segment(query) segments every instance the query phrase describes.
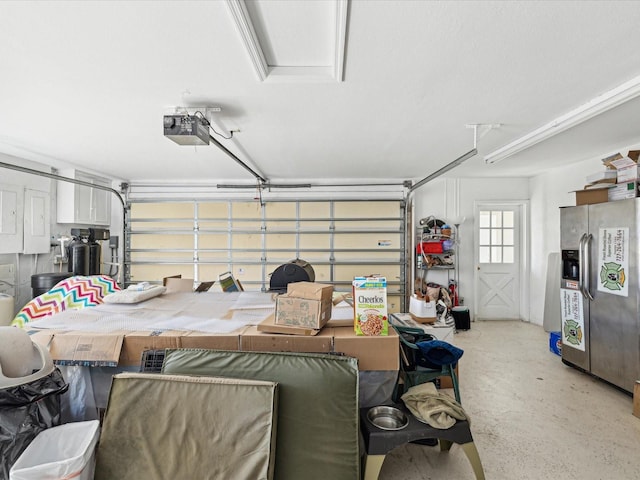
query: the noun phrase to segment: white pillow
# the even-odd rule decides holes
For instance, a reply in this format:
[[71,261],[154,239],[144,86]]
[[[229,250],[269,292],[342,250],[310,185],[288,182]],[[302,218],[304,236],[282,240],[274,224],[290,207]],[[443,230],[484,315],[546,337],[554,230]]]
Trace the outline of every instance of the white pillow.
[[139,290],[127,289],[119,291],[106,295],[103,299],[105,303],[116,303],[127,304],[138,303],[162,294],[166,291],[166,287],[159,285],[155,285],[143,290]]

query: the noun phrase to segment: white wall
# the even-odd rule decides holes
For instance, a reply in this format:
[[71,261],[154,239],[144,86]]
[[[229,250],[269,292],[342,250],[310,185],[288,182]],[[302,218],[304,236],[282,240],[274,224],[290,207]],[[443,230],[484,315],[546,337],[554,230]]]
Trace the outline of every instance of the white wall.
[[[544,318],[544,305],[547,268],[547,260],[549,253],[560,251],[560,206],[575,206],[575,195],[572,191],[582,189],[585,184],[585,178],[590,174],[600,171],[604,168],[601,159],[610,155],[606,153],[569,166],[561,166],[553,170],[531,178],[530,183],[532,220],[531,249],[531,271],[530,294],[532,305],[530,316],[533,323],[542,325]],[[628,150],[638,148],[632,146],[621,150],[621,154],[626,154]],[[557,163],[562,163],[560,158]]]
[[[543,326],[548,262],[549,253],[560,251],[560,207],[575,205],[575,191],[584,188],[586,176],[604,169],[600,160],[610,154],[605,153],[569,166],[561,166],[531,178],[475,178],[436,179],[417,190],[414,199],[414,216],[416,226],[419,219],[432,215],[451,223],[456,218],[467,217],[460,229],[459,261],[460,265],[459,293],[464,299],[464,304],[472,308],[475,300],[473,296],[474,284],[474,203],[478,201],[503,201],[528,200],[530,225],[529,251],[528,308],[522,312],[524,320]],[[621,150],[623,154],[638,147],[631,146]]]
[[[9,281],[0,282],[0,292],[6,293],[13,296],[15,300],[15,312],[19,311],[32,297],[31,278],[33,274],[63,271],[67,271],[67,264],[60,265],[54,263],[55,256],[61,253],[59,247],[52,246],[48,252],[35,255],[27,255],[20,253],[0,254],[0,265],[13,265],[14,278]],[[50,207],[51,217],[50,235],[52,244],[62,235],[69,235],[70,229],[79,225],[61,224],[56,223],[56,187],[57,182],[49,178],[0,167],[0,183],[23,186],[27,188],[51,193],[51,199]],[[0,162],[49,173],[53,170],[52,166],[11,155],[0,153]],[[122,237],[122,205],[114,196],[112,214],[116,222],[116,234]],[[108,261],[110,255],[107,242],[103,242],[103,260]],[[43,158],[43,161],[60,167],[65,165],[59,161],[53,162]]]
[[[527,178],[450,178],[446,179],[437,179],[428,183],[416,191],[414,199],[414,217],[416,226],[419,219],[433,215],[449,223],[453,223],[457,220],[465,219],[459,229],[459,283],[458,288],[459,294],[464,300],[464,305],[472,309],[474,302],[474,278],[475,274],[474,255],[474,233],[475,229],[474,206],[476,201],[493,201],[498,202],[510,200],[521,200],[525,201],[529,199],[529,182]],[[475,312],[471,311],[472,317]]]
[[[24,255],[19,253],[0,254],[0,265],[13,265],[13,278],[5,281],[0,286],[0,291],[12,295],[15,299],[15,311],[30,299],[30,275],[37,270],[41,272],[49,270],[43,270],[53,257],[49,254],[31,255]],[[44,192],[51,192],[52,181],[47,178],[4,168],[0,168],[0,183],[32,189]],[[5,154],[0,153],[0,162],[45,172],[50,173],[51,168],[41,164]]]
[[[474,203],[478,201],[530,201],[530,246],[529,309],[523,313],[523,319],[538,324],[543,325],[547,262],[549,253],[559,251],[559,207],[575,205],[575,194],[571,191],[583,188],[586,175],[603,169],[600,159],[606,157],[606,153],[570,166],[562,166],[532,178],[439,178],[419,188],[413,197],[415,225],[419,219],[432,215],[451,223],[465,216],[465,221],[460,225],[459,270],[459,291],[464,300],[464,304],[470,307],[474,305],[473,291],[474,287]],[[40,255],[36,264],[34,256],[26,255],[0,255],[0,264],[11,263],[20,268],[15,282],[18,287],[16,310],[30,299],[30,276],[34,273],[53,271],[52,255]],[[50,191],[55,198],[55,181],[1,168],[1,183],[28,185],[32,188]],[[115,198],[112,205],[112,234],[122,236],[122,206]],[[0,161],[50,171],[48,167],[0,153]],[[55,237],[62,233],[68,233],[69,225],[55,224],[55,199],[53,199],[51,236]],[[631,145],[620,152],[640,148]],[[123,251],[123,238],[120,239],[119,253]],[[119,182],[114,182],[114,187],[117,191]]]

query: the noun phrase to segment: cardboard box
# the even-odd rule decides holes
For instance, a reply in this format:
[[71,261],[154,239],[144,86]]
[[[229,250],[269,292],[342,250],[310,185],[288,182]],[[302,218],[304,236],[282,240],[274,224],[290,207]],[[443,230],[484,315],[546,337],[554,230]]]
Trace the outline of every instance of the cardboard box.
[[619,183],[624,183],[637,180],[639,177],[639,168],[637,164],[632,165],[617,169],[616,183],[621,184]]
[[357,277],[352,281],[354,308],[354,329],[357,335],[372,336],[388,335],[389,330],[388,323],[387,292],[387,282],[386,277],[369,276],[367,277]]
[[240,348],[240,331],[228,333],[215,334],[203,332],[198,332],[192,331],[185,335],[180,336],[180,348],[209,349],[231,351],[238,351]]
[[602,203],[609,201],[608,192],[609,188],[601,188],[597,189],[580,190],[575,191],[576,201],[576,206],[582,205]]
[[391,323],[395,325],[421,329],[426,333],[433,335],[436,339],[448,342],[452,344],[454,343],[455,328],[452,326],[443,325],[423,324],[419,323],[412,319],[411,315],[407,313],[390,313]]
[[630,151],[626,157],[618,153],[601,161],[606,165],[608,170],[612,170],[616,172],[617,183],[624,183],[638,179],[639,173],[637,161],[638,159],[638,151]]
[[333,333],[333,352],[345,355],[358,358],[358,366],[360,371],[369,370],[377,370],[384,371],[393,370],[397,371],[399,368],[399,339],[395,330],[390,329],[387,336],[358,336],[352,327],[336,327],[332,329]]
[[637,380],[635,386],[634,385],[633,402],[633,415],[639,418],[640,418],[640,380]]
[[333,294],[333,285],[311,282],[296,282],[287,284],[287,296],[308,299],[319,300],[323,302],[327,302],[332,304]]
[[549,348],[551,352],[561,357],[562,343],[561,332],[557,331],[552,331],[554,332],[550,332],[549,339]]
[[634,198],[638,196],[638,188],[639,184],[636,180],[631,182],[623,183],[616,184],[613,188],[608,189],[608,201],[613,201],[626,199],[630,198]]
[[163,284],[166,288],[165,293],[188,292],[203,292],[208,291],[215,282],[213,281],[201,282],[196,285],[196,282],[192,279],[183,279],[180,274],[175,276],[167,277],[163,277]]
[[624,158],[619,152],[617,153],[609,156],[601,160],[603,165],[608,168],[615,169],[615,167],[612,162],[614,162],[623,158]]
[[[453,389],[453,383],[451,377],[447,376],[436,377],[436,388],[441,388],[445,389],[448,388]],[[454,370],[458,379],[458,383],[460,386],[459,365],[459,361]]]
[[627,155],[630,159],[637,163],[640,158],[640,150],[630,150]]
[[159,350],[181,348],[181,335],[186,334],[183,332],[169,331],[163,332],[140,331],[136,332],[127,332],[123,335],[124,341],[119,356],[118,366],[140,366],[143,352],[149,350]]
[[586,182],[590,184],[601,183],[615,183],[617,178],[617,174],[616,170],[610,169],[604,169],[586,177]]
[[58,332],[34,335],[33,340],[43,344],[44,337],[49,337],[48,345],[52,358],[57,365],[100,366],[114,367],[119,366],[140,366],[143,352],[149,350],[159,350],[181,348],[200,348],[224,350],[239,350],[239,332],[224,334],[215,334],[200,332],[170,331],[157,332],[149,331],[120,331],[107,334],[100,334],[84,332]]
[[331,329],[325,329],[318,334],[305,336],[301,335],[273,334],[259,331],[255,325],[247,328],[240,337],[240,351],[247,351],[289,352],[316,353],[328,353],[332,351],[333,347],[333,339]]
[[54,333],[49,344],[49,350],[54,363],[58,365],[93,366],[100,366],[113,367],[118,366],[124,339],[124,335],[105,334],[101,335],[97,334],[85,334],[77,332],[72,332],[68,333]]
[[388,336],[357,336],[352,326],[345,327],[325,328],[314,335],[273,334],[259,331],[257,326],[249,326],[227,334],[213,334],[201,332],[166,331],[162,332],[140,331],[136,332],[120,331],[107,334],[99,334],[83,332],[39,332],[32,335],[33,340],[41,344],[48,344],[54,363],[61,365],[100,366],[130,366],[141,367],[143,352],[148,351],[181,348],[199,348],[225,350],[319,353],[338,353],[358,358],[359,370],[388,370],[397,371],[399,367],[399,338],[393,329]]
[[287,289],[287,294],[278,296],[276,300],[276,304],[275,325],[290,325],[314,329],[321,329],[331,317],[332,304],[333,286],[329,285],[311,282],[296,282],[294,283],[289,283]]
[[317,335],[322,330],[308,327],[298,326],[294,325],[278,324],[275,323],[275,314],[268,317],[257,325],[257,330],[261,332],[287,334],[309,336]]

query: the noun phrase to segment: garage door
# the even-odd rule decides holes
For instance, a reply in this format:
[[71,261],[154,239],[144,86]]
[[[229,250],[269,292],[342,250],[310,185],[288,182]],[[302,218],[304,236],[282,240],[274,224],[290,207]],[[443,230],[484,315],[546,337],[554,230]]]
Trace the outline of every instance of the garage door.
[[268,201],[170,200],[142,199],[128,201],[128,217],[126,230],[125,279],[126,284],[146,281],[158,283],[163,277],[180,274],[185,278],[193,278],[198,281],[217,280],[220,274],[231,271],[247,290],[268,291],[271,273],[279,266],[292,260],[303,259],[314,268],[316,282],[333,284],[337,291],[350,291],[353,276],[372,274],[384,275],[388,278],[390,311],[401,311],[405,292],[405,203],[401,200],[289,200]]

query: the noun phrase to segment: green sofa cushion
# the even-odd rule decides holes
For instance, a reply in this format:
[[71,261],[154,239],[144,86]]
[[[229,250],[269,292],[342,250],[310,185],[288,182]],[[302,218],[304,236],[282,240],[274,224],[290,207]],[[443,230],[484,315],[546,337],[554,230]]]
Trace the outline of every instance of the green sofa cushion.
[[167,350],[163,366],[163,373],[205,375],[253,379],[277,382],[279,386],[279,397],[275,475],[276,480],[357,480],[360,475],[358,408],[358,366],[355,358],[324,354],[286,353],[276,352],[246,352],[185,349]]

